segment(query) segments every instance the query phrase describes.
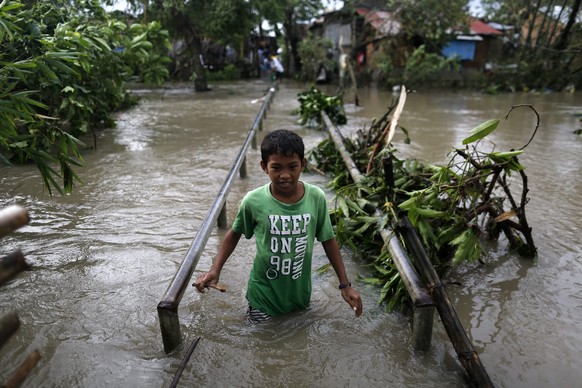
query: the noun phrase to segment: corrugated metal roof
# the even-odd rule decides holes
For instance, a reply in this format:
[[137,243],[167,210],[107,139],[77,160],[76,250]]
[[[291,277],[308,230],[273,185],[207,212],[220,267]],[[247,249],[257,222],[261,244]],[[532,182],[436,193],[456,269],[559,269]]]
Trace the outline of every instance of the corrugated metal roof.
[[473,20],[470,25],[471,34],[472,33],[478,35],[502,35],[502,32],[498,30],[479,20]]
[[489,22],[488,25],[493,28],[500,31],[504,31],[513,30],[515,27],[511,25],[505,25],[500,23],[494,22]]
[[356,12],[364,18],[372,27],[383,35],[396,34],[400,31],[401,27],[399,22],[393,18],[391,13],[384,11],[378,11],[372,10],[365,8],[356,8]]
[[481,36],[477,35],[457,35],[456,38],[456,40],[473,41],[483,41],[483,39]]

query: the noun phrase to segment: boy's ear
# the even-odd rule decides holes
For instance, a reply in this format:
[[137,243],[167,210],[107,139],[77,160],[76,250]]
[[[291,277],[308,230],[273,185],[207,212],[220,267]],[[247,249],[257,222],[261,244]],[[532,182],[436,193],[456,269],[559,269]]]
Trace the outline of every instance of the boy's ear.
[[260,162],[260,165],[263,171],[268,174],[267,163],[265,163],[262,159]]
[[302,171],[304,171],[307,166],[307,162],[306,158],[303,158],[302,163]]

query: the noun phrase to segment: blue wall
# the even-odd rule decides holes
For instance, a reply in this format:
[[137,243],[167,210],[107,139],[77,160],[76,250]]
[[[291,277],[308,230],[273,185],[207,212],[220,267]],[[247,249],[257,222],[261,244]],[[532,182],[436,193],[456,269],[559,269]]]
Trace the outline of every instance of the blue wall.
[[443,48],[441,53],[448,58],[455,56],[461,60],[468,60],[473,61],[475,56],[476,41],[456,40],[450,42]]

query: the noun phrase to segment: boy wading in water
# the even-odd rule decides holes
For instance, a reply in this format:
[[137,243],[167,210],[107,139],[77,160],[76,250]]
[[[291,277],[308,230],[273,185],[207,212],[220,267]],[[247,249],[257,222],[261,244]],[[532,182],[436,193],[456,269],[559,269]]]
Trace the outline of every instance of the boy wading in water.
[[300,136],[288,130],[277,130],[267,135],[261,145],[261,167],[270,179],[270,183],[249,192],[243,199],[231,229],[227,232],[209,271],[199,276],[194,284],[200,293],[209,285],[216,285],[223,266],[236,247],[242,235],[249,239],[254,235],[256,240],[256,254],[248,283],[246,298],[249,304],[247,315],[249,322],[256,323],[268,321],[271,317],[306,308],[309,304],[312,290],[311,279],[312,253],[315,239],[321,242],[328,258],[338,277],[341,295],[359,317],[362,313],[362,301],[358,292],[351,287],[333,230],[324,192],[318,187],[299,180],[307,162],[304,156],[304,145]]

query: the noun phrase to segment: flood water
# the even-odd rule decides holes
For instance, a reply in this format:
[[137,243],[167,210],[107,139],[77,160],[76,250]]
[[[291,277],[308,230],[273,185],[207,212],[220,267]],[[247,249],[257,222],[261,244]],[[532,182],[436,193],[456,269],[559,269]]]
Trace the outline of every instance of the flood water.
[[[0,316],[15,310],[22,321],[18,332],[0,351],[0,381],[4,381],[28,354],[37,348],[43,357],[23,385],[33,387],[161,387],[170,385],[188,346],[195,338],[202,337],[182,375],[180,386],[282,386],[331,387],[343,386],[466,387],[465,373],[436,313],[431,350],[419,353],[412,349],[407,318],[377,305],[379,290],[365,285],[357,278],[368,273],[365,264],[343,252],[348,274],[364,299],[364,315],[357,319],[340,297],[334,273],[314,274],[312,303],[309,309],[256,327],[245,323],[245,291],[255,243],[243,239],[220,277],[227,293],[212,291],[200,296],[192,287],[185,293],[179,312],[185,346],[168,356],[163,350],[156,308],[220,188],[258,110],[252,100],[261,97],[269,85],[260,80],[213,85],[213,92],[198,94],[185,87],[156,91],[137,91],[144,97],[138,106],[117,115],[117,126],[97,134],[97,148],[84,151],[85,166],[78,171],[84,182],[70,196],[47,196],[35,166],[0,167],[0,208],[17,203],[30,211],[31,223],[0,241],[0,255],[20,247],[33,268],[0,288]],[[542,117],[538,134],[520,159],[529,178],[530,200],[526,210],[540,256],[537,262],[514,255],[503,239],[492,245],[483,265],[462,265],[448,276],[460,283],[446,288],[492,381],[499,387],[578,387],[582,376],[582,249],[578,238],[582,225],[579,208],[582,201],[582,140],[571,132],[581,126],[574,114],[582,112],[582,94],[514,94],[490,96],[476,93],[410,93],[399,123],[410,131],[411,145],[404,144],[401,132],[393,140],[401,154],[443,163],[452,147],[459,146],[469,130],[488,119],[503,117],[513,104],[532,104]],[[298,126],[292,111],[297,108],[296,96],[305,86],[286,81],[280,88],[265,122],[265,129],[290,128],[302,135],[309,149],[324,138],[324,133]],[[346,136],[383,114],[394,96],[389,92],[370,89],[359,91],[360,107],[347,103],[348,124],[341,129]],[[520,147],[528,141],[536,122],[530,109],[518,109],[489,138],[501,150]],[[228,219],[230,223],[244,194],[269,179],[259,168],[259,152],[252,149],[247,158],[248,178],[238,179],[228,197]],[[208,269],[224,232],[215,228],[194,275]],[[316,174],[304,174],[303,179],[324,186],[328,179]],[[314,269],[327,263],[322,248],[315,250]]]

